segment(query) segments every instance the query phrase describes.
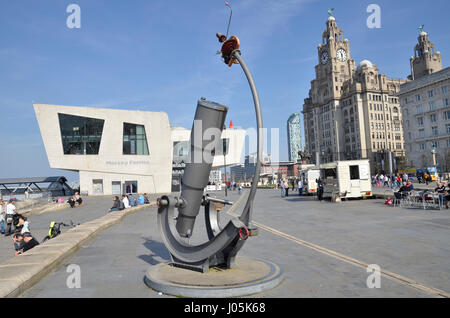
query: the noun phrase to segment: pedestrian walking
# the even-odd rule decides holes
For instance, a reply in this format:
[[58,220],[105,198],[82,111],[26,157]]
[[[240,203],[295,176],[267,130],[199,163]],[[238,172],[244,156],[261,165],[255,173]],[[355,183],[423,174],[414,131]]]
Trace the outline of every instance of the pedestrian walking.
[[287,180],[285,180],[284,183],[285,192],[285,196],[287,197],[289,196],[288,192],[289,194],[289,184]]
[[6,206],[6,213],[5,217],[6,221],[6,231],[5,236],[7,236],[11,235],[13,231],[12,226],[13,228],[13,218],[15,214],[17,214],[16,208],[13,199],[10,199],[8,204]]
[[316,182],[318,187],[317,192],[318,200],[321,201],[323,200],[323,192],[324,188],[323,187],[323,183],[321,179],[319,178]]
[[297,187],[299,192],[299,196],[302,196],[303,192],[303,183],[301,179],[300,180],[299,178]]
[[3,200],[0,200],[0,218],[1,234],[5,234],[5,222],[6,208],[5,204]]

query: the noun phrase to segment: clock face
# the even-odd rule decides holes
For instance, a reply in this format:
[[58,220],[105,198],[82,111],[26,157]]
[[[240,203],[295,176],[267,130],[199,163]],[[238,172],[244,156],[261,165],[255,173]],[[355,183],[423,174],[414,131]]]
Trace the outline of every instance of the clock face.
[[327,64],[329,57],[329,55],[327,51],[324,51],[321,56],[321,63],[325,65],[326,64]]
[[339,49],[337,52],[337,57],[339,61],[344,62],[347,60],[347,54],[345,50],[343,49]]

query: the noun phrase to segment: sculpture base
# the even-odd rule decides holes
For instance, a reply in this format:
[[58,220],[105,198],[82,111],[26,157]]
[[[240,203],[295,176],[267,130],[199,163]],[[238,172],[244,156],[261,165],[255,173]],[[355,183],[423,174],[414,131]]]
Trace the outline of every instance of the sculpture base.
[[268,261],[243,258],[236,258],[235,266],[230,269],[226,269],[214,267],[210,269],[208,273],[201,273],[173,266],[169,263],[162,263],[152,267],[148,270],[144,279],[147,286],[159,292],[170,295],[177,296],[199,298],[221,298],[245,296],[259,293],[274,288],[282,282],[283,278],[283,270],[277,265]]

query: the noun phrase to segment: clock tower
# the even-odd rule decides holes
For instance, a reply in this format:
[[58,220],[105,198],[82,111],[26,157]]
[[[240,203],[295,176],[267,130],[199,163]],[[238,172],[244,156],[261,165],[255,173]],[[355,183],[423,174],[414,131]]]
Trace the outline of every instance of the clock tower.
[[441,53],[435,49],[435,45],[429,40],[428,35],[423,29],[423,26],[420,28],[421,32],[418,38],[418,42],[414,49],[414,56],[410,58],[411,68],[411,75],[408,79],[415,80],[419,78],[442,70],[442,64]]
[[343,30],[337,26],[336,20],[331,14],[326,23],[326,29],[322,35],[322,42],[318,47],[318,58],[319,62],[316,68],[316,79],[321,82],[321,86],[327,83],[328,89],[328,96],[336,98],[340,98],[343,82],[351,78],[352,75],[356,68],[356,64],[354,60],[351,59],[349,41],[343,38]]
[[351,57],[350,44],[348,40],[343,38],[343,32],[332,15],[330,8],[325,30],[322,34],[322,43],[317,47],[318,57],[318,62],[315,68],[316,76],[311,82],[308,98],[305,98],[302,110],[305,130],[305,150],[312,155],[316,164],[341,160],[370,159],[373,172],[386,169],[387,154],[392,153],[394,157],[400,158],[404,149],[402,126],[402,119],[397,95],[404,80],[390,78],[380,73],[377,66],[364,59],[357,67],[355,61]]

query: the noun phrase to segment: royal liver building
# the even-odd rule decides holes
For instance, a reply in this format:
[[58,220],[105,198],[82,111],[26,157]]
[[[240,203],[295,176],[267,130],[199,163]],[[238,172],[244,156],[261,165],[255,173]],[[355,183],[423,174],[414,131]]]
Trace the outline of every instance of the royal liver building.
[[366,60],[356,65],[355,60],[351,59],[350,44],[348,39],[344,39],[342,29],[338,27],[335,17],[330,16],[326,23],[326,28],[322,36],[322,42],[318,47],[318,64],[315,68],[317,77],[311,81],[311,87],[308,98],[304,102],[303,108],[305,132],[305,150],[309,152],[315,160],[319,159],[321,163],[339,160],[366,159],[371,159],[372,172],[395,170],[404,160],[404,147],[402,123],[402,114],[397,95],[400,91],[400,87],[406,80],[389,78],[385,75],[379,73],[377,66]]

